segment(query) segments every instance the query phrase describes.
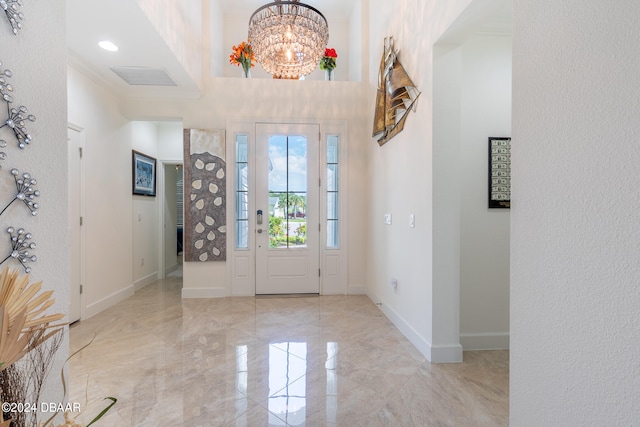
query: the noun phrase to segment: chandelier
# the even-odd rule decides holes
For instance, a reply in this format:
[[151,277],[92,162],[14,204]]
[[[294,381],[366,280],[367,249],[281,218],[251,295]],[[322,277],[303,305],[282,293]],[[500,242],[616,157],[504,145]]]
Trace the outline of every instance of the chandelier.
[[329,34],[326,18],[319,11],[312,7],[295,0],[288,1],[282,0],[276,0],[257,9],[250,18],[248,36],[256,57],[263,68],[275,78],[290,79],[296,79],[309,74],[317,67],[323,55],[328,42]]

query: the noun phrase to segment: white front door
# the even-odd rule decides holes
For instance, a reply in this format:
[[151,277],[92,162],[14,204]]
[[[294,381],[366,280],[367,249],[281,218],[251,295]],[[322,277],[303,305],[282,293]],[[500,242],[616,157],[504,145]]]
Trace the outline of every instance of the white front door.
[[256,124],[256,210],[255,214],[256,232],[256,294],[315,293],[319,293],[319,145],[319,125],[297,124]]

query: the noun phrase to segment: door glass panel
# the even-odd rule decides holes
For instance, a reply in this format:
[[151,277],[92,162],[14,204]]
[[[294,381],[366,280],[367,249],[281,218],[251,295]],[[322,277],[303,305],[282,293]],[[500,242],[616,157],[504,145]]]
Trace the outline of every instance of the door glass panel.
[[269,160],[269,244],[270,248],[306,247],[307,166],[307,141],[305,136],[294,136],[277,135],[269,137]]
[[236,248],[241,249],[248,249],[248,232],[249,224],[248,201],[248,136],[245,134],[240,134],[236,136],[236,169],[235,173],[236,219],[236,234],[235,238],[236,242]]
[[326,182],[326,188],[327,222],[326,226],[327,234],[327,248],[338,248],[338,237],[339,233],[338,224],[338,216],[339,208],[338,204],[339,196],[339,179],[338,173],[339,167],[338,160],[338,136],[331,135],[327,137],[327,159]]
[[338,191],[338,164],[327,164],[327,191],[334,192]]

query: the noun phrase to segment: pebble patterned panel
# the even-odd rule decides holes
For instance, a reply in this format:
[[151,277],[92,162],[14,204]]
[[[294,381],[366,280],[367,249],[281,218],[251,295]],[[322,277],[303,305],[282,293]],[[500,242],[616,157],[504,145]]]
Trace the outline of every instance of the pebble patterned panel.
[[185,166],[184,171],[184,208],[185,212],[184,239],[185,261],[226,261],[226,165],[224,157],[225,149],[224,130],[184,129]]

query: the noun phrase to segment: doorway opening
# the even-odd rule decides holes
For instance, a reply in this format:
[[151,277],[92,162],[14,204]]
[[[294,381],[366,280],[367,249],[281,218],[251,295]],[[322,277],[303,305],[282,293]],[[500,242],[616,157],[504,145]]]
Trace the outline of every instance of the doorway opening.
[[465,350],[505,349],[509,348],[509,264],[510,222],[508,209],[490,209],[488,198],[488,137],[511,137],[511,3],[504,0],[491,0],[487,2],[474,2],[451,26],[434,47],[433,76],[433,157],[433,217],[433,282],[444,289],[457,290],[449,296],[450,305],[434,304],[435,317],[440,324],[457,325],[447,339],[458,341]]
[[182,277],[183,273],[183,219],[184,215],[183,200],[183,166],[181,163],[169,162],[163,162],[163,196],[162,211],[163,243],[161,253],[164,277]]

